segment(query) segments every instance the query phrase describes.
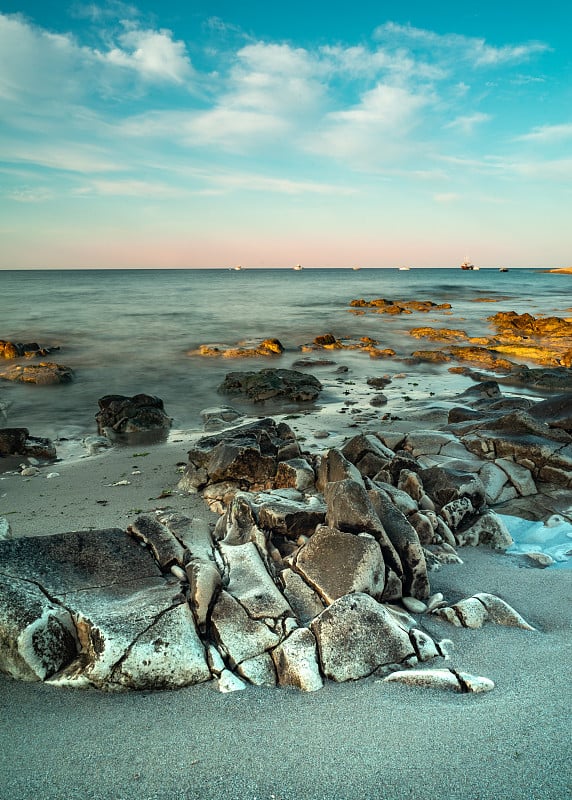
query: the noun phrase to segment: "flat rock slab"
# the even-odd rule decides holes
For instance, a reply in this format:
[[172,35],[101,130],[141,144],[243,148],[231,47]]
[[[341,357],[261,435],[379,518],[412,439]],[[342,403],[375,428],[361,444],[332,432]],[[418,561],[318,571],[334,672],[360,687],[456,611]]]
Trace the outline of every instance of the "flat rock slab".
[[148,551],[118,528],[65,533],[42,537],[26,537],[0,542],[0,572],[37,583],[51,596],[63,597],[68,593],[86,589],[110,587],[116,584],[127,584],[149,578],[160,578],[162,574]]
[[104,689],[125,688],[173,688],[207,680],[211,677],[203,646],[197,633],[192,613],[180,592],[180,585],[176,579],[163,577],[150,551],[121,530],[114,528],[17,539],[0,542],[0,649],[6,663],[0,657],[0,669],[24,680],[45,680],[66,685],[94,685]]

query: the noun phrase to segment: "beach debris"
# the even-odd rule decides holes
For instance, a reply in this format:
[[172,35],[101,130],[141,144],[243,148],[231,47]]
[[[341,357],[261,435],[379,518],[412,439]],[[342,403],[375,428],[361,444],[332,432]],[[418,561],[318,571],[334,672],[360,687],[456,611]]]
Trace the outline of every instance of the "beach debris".
[[395,671],[383,679],[384,683],[398,682],[417,687],[443,689],[466,693],[481,693],[491,691],[494,687],[494,682],[487,678],[473,675],[453,669],[411,669]]

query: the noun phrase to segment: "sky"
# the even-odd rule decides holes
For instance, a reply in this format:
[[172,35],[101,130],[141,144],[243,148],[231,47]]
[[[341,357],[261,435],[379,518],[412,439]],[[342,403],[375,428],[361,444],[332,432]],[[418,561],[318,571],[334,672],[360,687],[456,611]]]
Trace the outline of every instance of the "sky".
[[0,269],[51,268],[246,267],[457,266],[467,258],[479,266],[551,267],[572,265],[572,6],[559,0],[509,2],[428,0],[291,0],[282,4],[243,0],[156,0],[95,2],[47,0],[0,0]]

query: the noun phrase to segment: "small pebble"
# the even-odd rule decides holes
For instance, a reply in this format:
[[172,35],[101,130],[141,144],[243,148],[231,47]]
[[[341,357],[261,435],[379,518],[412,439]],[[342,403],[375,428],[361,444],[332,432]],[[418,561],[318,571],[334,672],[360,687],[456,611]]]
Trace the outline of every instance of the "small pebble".
[[51,472],[46,475],[47,480],[48,479],[52,479],[55,478],[60,477],[60,473],[56,472]]

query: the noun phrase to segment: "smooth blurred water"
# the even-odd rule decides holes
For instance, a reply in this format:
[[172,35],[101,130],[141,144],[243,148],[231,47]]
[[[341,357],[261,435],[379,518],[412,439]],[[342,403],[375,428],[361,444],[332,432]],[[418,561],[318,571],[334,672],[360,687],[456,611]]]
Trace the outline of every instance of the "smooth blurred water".
[[[423,325],[458,327],[473,335],[491,334],[486,317],[499,311],[552,315],[569,315],[571,276],[525,270],[464,272],[458,269],[364,270],[339,269],[247,270],[118,270],[0,271],[0,338],[62,348],[48,359],[74,368],[76,381],[67,386],[43,387],[0,382],[0,401],[10,401],[9,426],[24,425],[35,435],[76,435],[94,431],[98,397],[111,393],[131,395],[140,392],[160,395],[177,428],[196,426],[200,408],[222,402],[215,389],[228,371],[271,366],[289,367],[300,355],[299,346],[328,331],[338,337],[371,336],[404,357],[422,345],[407,334],[410,328]],[[278,360],[261,359],[236,361],[190,357],[187,352],[203,343],[221,342],[233,344],[241,339],[277,336],[288,351]],[[451,313],[385,315],[348,313],[349,301],[357,298],[449,302],[453,307]],[[334,354],[338,363],[349,365],[356,376],[402,370],[399,362],[371,361],[367,355],[344,352]],[[426,367],[439,374],[441,367]],[[497,302],[474,302],[484,298]]]

